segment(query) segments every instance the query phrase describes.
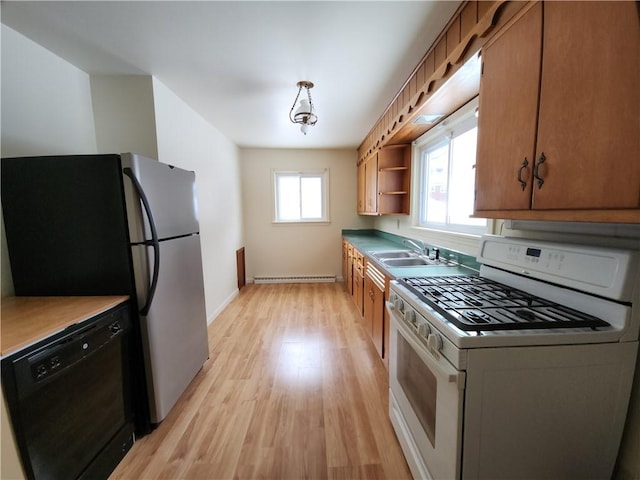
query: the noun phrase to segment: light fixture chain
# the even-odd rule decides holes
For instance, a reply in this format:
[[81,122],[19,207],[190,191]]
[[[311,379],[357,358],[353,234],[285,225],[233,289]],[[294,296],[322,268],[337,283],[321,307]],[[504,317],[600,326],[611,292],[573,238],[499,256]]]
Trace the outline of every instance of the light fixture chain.
[[297,103],[302,89],[302,86],[299,81],[299,89],[297,93],[296,97],[290,110],[289,117],[291,122],[296,123],[298,123],[294,120],[293,115],[292,115]]
[[[307,93],[308,99],[310,106],[310,113],[312,117],[314,114],[314,107],[312,99],[310,93],[310,89],[311,88],[307,87]],[[315,124],[315,122],[311,123],[314,124]]]

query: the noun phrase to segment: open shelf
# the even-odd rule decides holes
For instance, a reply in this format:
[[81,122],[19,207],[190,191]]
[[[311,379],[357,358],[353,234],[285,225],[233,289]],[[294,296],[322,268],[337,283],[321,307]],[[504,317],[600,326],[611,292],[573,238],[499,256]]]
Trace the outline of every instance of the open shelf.
[[408,214],[410,200],[409,195],[410,187],[411,145],[399,145],[397,146],[390,146],[382,148],[379,153],[378,170],[378,213],[381,215],[398,214]]

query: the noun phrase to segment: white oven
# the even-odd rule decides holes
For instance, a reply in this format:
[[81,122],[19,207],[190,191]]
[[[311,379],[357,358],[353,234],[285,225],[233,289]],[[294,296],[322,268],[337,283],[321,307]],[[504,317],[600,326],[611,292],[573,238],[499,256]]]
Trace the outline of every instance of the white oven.
[[542,478],[610,478],[614,468],[628,407],[638,349],[639,252],[562,245],[486,236],[477,259],[482,263],[480,275],[454,275],[393,280],[387,309],[390,321],[390,417],[413,475],[417,479]]
[[[400,430],[404,433],[398,436],[404,451],[411,453],[405,455],[414,475],[419,478],[459,478],[462,421],[465,379],[465,373],[457,370],[444,356],[431,353],[421,338],[411,331],[411,327],[402,321],[392,309],[390,317],[390,342],[392,355],[389,362],[390,374],[390,417],[396,431]],[[426,462],[430,467],[426,470]],[[410,437],[413,441],[407,442]]]

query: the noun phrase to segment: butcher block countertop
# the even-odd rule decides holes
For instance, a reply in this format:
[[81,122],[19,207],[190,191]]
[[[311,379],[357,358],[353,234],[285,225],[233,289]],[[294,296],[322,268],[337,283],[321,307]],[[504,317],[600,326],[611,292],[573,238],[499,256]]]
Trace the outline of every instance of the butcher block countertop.
[[1,311],[0,326],[1,330],[0,349],[0,356],[4,357],[73,325],[89,319],[115,306],[128,300],[129,296],[71,296],[67,297],[6,297],[1,299]]

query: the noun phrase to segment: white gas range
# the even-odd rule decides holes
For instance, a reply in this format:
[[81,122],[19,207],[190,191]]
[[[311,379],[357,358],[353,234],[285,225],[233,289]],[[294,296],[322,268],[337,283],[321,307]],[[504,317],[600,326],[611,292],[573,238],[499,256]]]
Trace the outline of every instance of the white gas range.
[[479,276],[468,275],[404,278],[392,282],[388,309],[390,316],[390,416],[414,477],[439,479],[504,478],[611,478],[624,426],[638,350],[638,334],[640,326],[640,252],[484,236],[477,260],[482,264]]

